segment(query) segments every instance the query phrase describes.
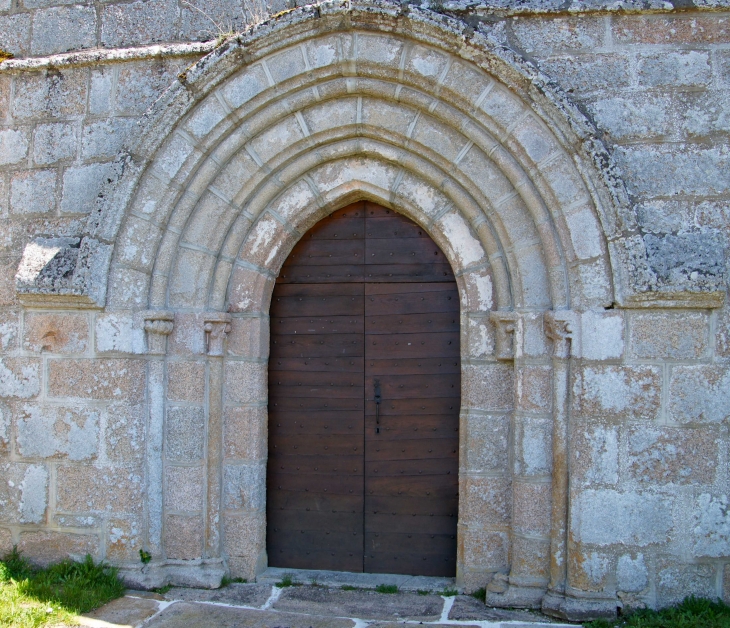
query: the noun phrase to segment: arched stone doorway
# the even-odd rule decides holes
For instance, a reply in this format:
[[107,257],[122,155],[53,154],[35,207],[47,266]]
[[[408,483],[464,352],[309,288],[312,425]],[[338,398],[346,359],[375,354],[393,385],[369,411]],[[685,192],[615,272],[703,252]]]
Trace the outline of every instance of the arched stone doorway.
[[[105,304],[106,313],[148,330],[145,544],[155,559],[147,572],[128,564],[126,572],[145,581],[212,582],[226,571],[251,579],[265,567],[267,373],[270,300],[276,277],[293,246],[318,220],[346,204],[366,199],[403,214],[426,230],[447,257],[459,290],[461,314],[461,406],[457,583],[471,589],[492,581],[493,603],[521,606],[604,605],[601,595],[585,591],[567,568],[577,542],[569,536],[568,431],[571,360],[579,355],[582,312],[607,308],[631,292],[628,267],[634,262],[615,253],[618,244],[632,251],[633,224],[621,186],[605,166],[606,156],[588,121],[527,64],[479,34],[423,9],[364,3],[348,7],[332,4],[298,9],[224,45],[189,69],[157,104],[118,168],[119,175],[102,195],[77,258],[95,261],[99,270],[84,277],[83,298]],[[204,437],[196,459],[181,461],[165,453],[169,429],[187,414],[196,413]],[[203,382],[189,399],[187,382]]]
[[270,566],[293,568],[441,576],[454,576],[456,571],[460,389],[459,296],[452,270],[440,250],[420,226],[393,211],[369,202],[358,202],[333,213],[309,230],[287,258],[276,282],[271,303],[271,349],[269,361],[269,450],[267,474],[267,549]]

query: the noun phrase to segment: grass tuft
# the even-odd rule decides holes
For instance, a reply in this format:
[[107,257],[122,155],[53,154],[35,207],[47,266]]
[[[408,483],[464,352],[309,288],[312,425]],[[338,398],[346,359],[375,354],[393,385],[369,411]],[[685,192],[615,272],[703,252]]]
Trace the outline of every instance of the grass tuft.
[[247,579],[238,577],[231,578],[227,576],[224,576],[221,581],[221,589],[235,583],[247,583]]
[[392,585],[380,584],[376,586],[375,591],[379,593],[390,594],[395,594],[399,592],[397,585]]
[[168,584],[161,587],[156,588],[152,589],[153,592],[158,594],[160,595],[164,595],[170,591],[173,588],[171,584]]
[[473,597],[485,603],[486,603],[486,590],[485,588],[481,588],[469,594]]
[[346,591],[351,591],[358,590],[361,588],[352,585],[348,585],[346,584],[341,586],[341,590]]
[[423,590],[419,589],[418,591],[417,589],[417,594],[421,596],[426,596],[430,594],[431,593],[427,590]]
[[698,598],[691,596],[678,605],[658,611],[646,609],[636,611],[626,616],[613,620],[597,620],[584,624],[585,628],[730,628],[730,606],[720,601],[715,602],[704,598]]
[[45,625],[76,624],[73,619],[75,615],[88,612],[124,594],[125,587],[118,577],[116,569],[102,563],[96,564],[89,554],[82,563],[66,560],[42,569],[35,569],[14,547],[11,552],[0,561],[0,626],[12,626],[16,628],[34,628]]
[[458,590],[450,588],[447,588],[440,592],[439,591],[439,595],[446,597],[452,597],[458,595]]
[[294,582],[291,574],[285,574],[282,578],[282,580],[276,583],[276,586],[280,588],[284,588],[293,586],[297,586],[299,583]]

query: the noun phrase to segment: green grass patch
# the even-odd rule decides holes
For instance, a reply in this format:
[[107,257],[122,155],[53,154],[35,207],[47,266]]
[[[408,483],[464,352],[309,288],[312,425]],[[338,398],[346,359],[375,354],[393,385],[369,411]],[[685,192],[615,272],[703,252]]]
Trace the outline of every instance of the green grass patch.
[[116,568],[100,563],[96,565],[90,555],[82,563],[66,560],[42,569],[36,569],[15,549],[0,561],[0,625],[16,628],[33,628],[50,625],[75,624],[73,619],[75,615],[88,612],[124,594],[125,587],[118,577]]
[[349,585],[345,584],[340,587],[342,591],[349,591],[360,590],[360,587],[352,586],[354,585]]
[[430,594],[431,593],[427,590],[419,590],[421,589],[417,590],[417,594],[421,596],[426,596]]
[[276,583],[276,587],[283,588],[294,586],[300,586],[300,583],[294,582],[291,574],[285,574],[282,578],[282,580]]
[[380,584],[376,586],[375,591],[379,593],[390,594],[394,594],[398,593],[398,589],[397,585],[392,585]]
[[152,589],[153,592],[158,594],[160,595],[164,595],[170,591],[173,588],[171,584],[167,584],[167,585],[160,587]]
[[658,611],[648,610],[639,610],[615,620],[597,620],[583,624],[587,628],[730,628],[730,606],[719,601],[715,602],[702,598],[688,597],[679,605]]
[[485,603],[486,601],[486,590],[485,588],[481,588],[469,594],[473,597]]
[[450,588],[447,588],[440,592],[439,591],[439,595],[447,597],[452,597],[458,595],[458,590]]
[[221,581],[221,589],[235,583],[247,583],[247,579],[238,577],[231,578],[227,576],[224,576]]

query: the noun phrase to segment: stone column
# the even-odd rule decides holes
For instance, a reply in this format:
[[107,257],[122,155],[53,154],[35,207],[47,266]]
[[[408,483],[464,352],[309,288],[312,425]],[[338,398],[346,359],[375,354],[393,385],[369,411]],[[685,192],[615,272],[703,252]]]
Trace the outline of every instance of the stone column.
[[147,406],[148,410],[147,425],[147,482],[148,500],[147,505],[148,527],[148,550],[156,559],[162,556],[163,499],[163,462],[162,457],[165,408],[165,389],[167,340],[173,329],[174,314],[168,311],[149,311],[144,313],[144,328],[146,333],[148,361],[147,369]]
[[223,408],[223,358],[225,351],[225,340],[231,329],[231,316],[226,313],[209,313],[204,316],[204,327],[206,343],[206,352],[209,358],[207,446],[207,491],[204,558],[217,558],[221,556],[221,532],[222,474]]
[[552,370],[553,376],[552,502],[550,544],[550,578],[547,593],[542,602],[542,612],[558,617],[565,618],[565,599],[568,553],[569,478],[570,388],[572,346],[578,332],[578,314],[568,310],[548,312],[545,316],[545,328],[546,334],[553,344]]
[[[545,501],[544,482],[540,483],[516,470],[513,461],[511,484],[512,504],[512,515],[510,524],[511,556],[509,574],[497,574],[487,588],[487,604],[502,607],[513,606],[539,608],[547,584],[545,576],[548,547],[542,527],[544,522],[534,521],[536,512],[541,512],[541,501]],[[523,349],[524,335],[524,322],[517,312],[492,312],[490,318],[495,326],[495,354],[499,361],[512,361],[514,365],[514,378],[516,390],[527,366]],[[511,440],[513,449],[511,459],[515,458],[517,423],[521,420],[519,396],[516,392],[511,422]],[[537,509],[531,506],[538,502]]]

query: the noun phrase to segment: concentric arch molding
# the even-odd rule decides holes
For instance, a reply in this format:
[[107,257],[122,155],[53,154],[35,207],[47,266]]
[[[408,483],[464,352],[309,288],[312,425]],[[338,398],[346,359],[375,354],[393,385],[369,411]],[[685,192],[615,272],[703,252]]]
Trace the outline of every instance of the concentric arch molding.
[[[346,201],[370,198],[403,212],[424,226],[443,248],[458,275],[488,270],[494,283],[494,308],[584,308],[653,302],[649,293],[659,295],[623,185],[610,168],[610,159],[589,122],[543,75],[512,53],[462,24],[426,10],[385,3],[355,2],[351,4],[329,3],[296,9],[229,40],[187,70],[150,111],[116,166],[117,177],[103,191],[81,241],[114,249],[95,271],[95,291],[77,286],[78,294],[115,308],[176,307],[198,309],[246,308],[236,295],[236,274],[255,273],[265,282],[274,277],[294,242],[313,222]],[[24,293],[33,293],[33,281],[25,278]],[[89,274],[77,270],[69,274],[77,281]],[[262,256],[263,241],[277,243]],[[665,289],[664,300],[677,297]]]

